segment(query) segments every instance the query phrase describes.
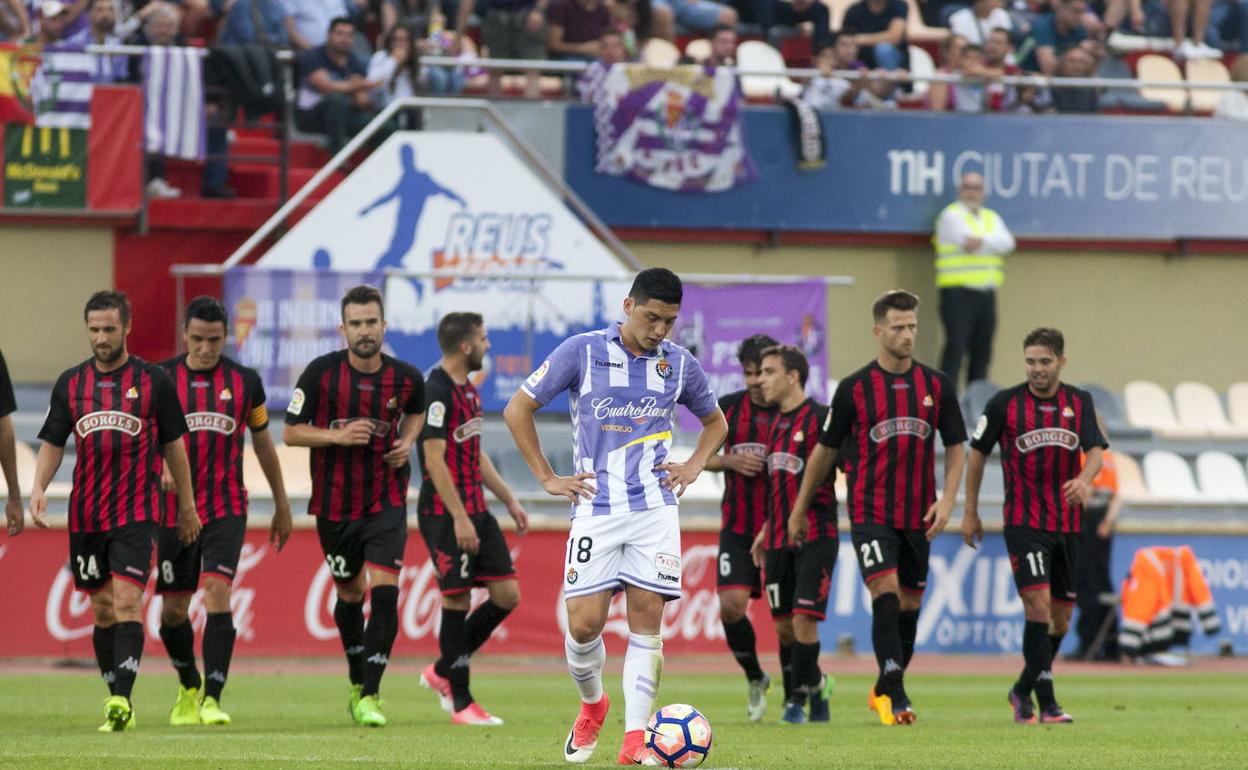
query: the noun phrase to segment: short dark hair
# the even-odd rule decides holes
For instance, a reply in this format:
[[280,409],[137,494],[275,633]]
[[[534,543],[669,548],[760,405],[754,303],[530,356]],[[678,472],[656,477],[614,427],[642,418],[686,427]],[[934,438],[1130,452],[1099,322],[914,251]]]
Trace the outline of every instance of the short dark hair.
[[886,292],[878,297],[874,302],[872,308],[873,318],[877,323],[886,320],[888,310],[909,311],[915,311],[919,304],[919,296],[905,290],[895,289]]
[[126,292],[111,290],[102,290],[92,294],[84,308],[83,315],[85,323],[90,312],[115,309],[119,311],[120,319],[123,325],[128,324],[131,317],[131,307]]
[[196,319],[211,323],[220,322],[228,328],[228,319],[227,312],[223,304],[217,298],[205,295],[201,295],[194,298],[187,307],[184,327],[189,325],[190,320]]
[[345,309],[349,304],[364,305],[376,303],[381,310],[381,315],[384,320],[384,304],[381,293],[377,288],[367,284],[356,286],[348,290],[341,300],[341,310],[342,316],[345,320]]
[[437,331],[437,338],[439,346],[444,354],[450,354],[456,352],[461,343],[468,340],[475,330],[480,328],[484,325],[483,316],[475,312],[452,312],[443,316],[439,323]]
[[354,21],[348,17],[342,16],[334,17],[330,22],[327,29],[331,32],[338,26],[343,24],[348,25],[355,29],[356,25]]
[[976,53],[983,54],[983,47],[977,44],[969,43],[963,47],[962,54],[964,55],[972,52]]
[[761,353],[761,357],[779,356],[786,371],[797,371],[799,375],[799,383],[804,389],[809,373],[809,364],[805,355],[797,346],[781,344],[764,349]]
[[680,278],[674,273],[668,269],[659,267],[644,270],[637,274],[628,295],[638,304],[644,304],[652,299],[672,305],[680,305],[683,297],[683,288]]
[[1058,357],[1062,357],[1064,353],[1064,336],[1058,329],[1047,327],[1039,327],[1034,329],[1025,337],[1023,347],[1040,346],[1047,347]]
[[763,351],[781,345],[778,341],[766,334],[756,334],[743,340],[738,347],[737,354],[738,361],[743,365],[749,363],[757,364],[761,362]]
[[725,31],[729,31],[736,34],[737,30],[734,26],[720,23],[712,27],[708,37],[712,39],[720,33]]

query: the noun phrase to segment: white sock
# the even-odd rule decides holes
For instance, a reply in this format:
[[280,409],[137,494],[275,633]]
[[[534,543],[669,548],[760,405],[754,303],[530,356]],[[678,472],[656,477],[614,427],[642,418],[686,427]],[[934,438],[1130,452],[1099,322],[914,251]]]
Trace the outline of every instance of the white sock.
[[565,638],[565,652],[568,664],[568,669],[580,693],[582,701],[589,704],[597,703],[603,697],[602,672],[606,659],[605,641],[600,636],[589,642],[583,643],[577,642],[568,634]]
[[625,701],[625,732],[645,729],[655,709],[655,703],[663,666],[662,638],[658,635],[630,633],[623,671],[623,681]]

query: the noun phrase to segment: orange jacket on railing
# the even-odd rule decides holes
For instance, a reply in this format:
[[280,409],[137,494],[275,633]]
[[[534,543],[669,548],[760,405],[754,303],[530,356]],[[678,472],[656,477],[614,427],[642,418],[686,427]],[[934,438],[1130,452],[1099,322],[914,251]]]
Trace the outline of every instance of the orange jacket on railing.
[[1120,628],[1119,645],[1124,654],[1135,655],[1163,650],[1174,643],[1186,643],[1193,630],[1192,617],[1194,611],[1199,617],[1203,631],[1207,634],[1217,633],[1221,627],[1212,595],[1193,552],[1189,546],[1170,547],[1157,546],[1140,549],[1136,552],[1129,575],[1122,588],[1122,622]]

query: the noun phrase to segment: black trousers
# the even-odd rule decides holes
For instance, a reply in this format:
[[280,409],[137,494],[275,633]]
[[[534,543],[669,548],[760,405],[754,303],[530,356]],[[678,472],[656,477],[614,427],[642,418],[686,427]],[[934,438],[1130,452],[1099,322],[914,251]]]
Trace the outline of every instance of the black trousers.
[[[1078,556],[1076,585],[1078,614],[1076,621],[1076,630],[1079,642],[1077,655],[1093,659],[1107,658],[1116,660],[1118,656],[1118,635],[1117,608],[1103,605],[1098,598],[1102,594],[1111,594],[1116,592],[1111,576],[1111,564],[1112,536],[1103,539],[1097,535],[1097,528],[1108,512],[1105,506],[1095,506],[1084,509]],[[1108,616],[1112,617],[1111,625],[1100,649],[1092,649],[1092,643]]]
[[959,382],[963,359],[969,355],[969,364],[967,382],[986,379],[991,357],[993,337],[995,333],[997,318],[995,291],[985,291],[962,288],[945,288],[940,290],[940,309],[946,335],[945,346],[941,361],[941,368],[956,386]]
[[740,14],[742,21],[755,23],[762,27],[765,35],[774,27],[794,27],[803,22],[810,21],[815,29],[811,47],[816,51],[830,43],[830,12],[828,6],[816,1],[802,11],[795,10],[791,2],[780,0],[733,0],[731,4]]

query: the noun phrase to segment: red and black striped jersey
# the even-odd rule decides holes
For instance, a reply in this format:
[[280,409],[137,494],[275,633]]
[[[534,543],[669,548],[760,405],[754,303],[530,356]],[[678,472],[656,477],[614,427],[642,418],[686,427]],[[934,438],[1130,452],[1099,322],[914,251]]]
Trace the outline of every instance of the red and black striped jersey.
[[1068,503],[1062,492],[1063,485],[1083,471],[1082,453],[1096,447],[1109,448],[1096,422],[1093,400],[1087,391],[1062,383],[1053,397],[1044,399],[1035,396],[1026,382],[993,395],[976,425],[971,446],[985,455],[990,455],[995,444],[1000,444],[1005,496],[1004,524],[1055,532],[1080,532],[1082,505]]
[[[246,428],[259,432],[267,428],[268,420],[263,386],[259,374],[223,355],[213,369],[193,370],[187,364],[185,354],[161,363],[173,381],[177,395],[185,413],[189,432],[185,438],[195,494],[197,510],[202,523],[231,516],[246,516],[248,500],[242,470]],[[166,526],[176,526],[176,496],[170,495],[166,502]]]
[[[773,405],[761,406],[753,402],[745,389],[722,397],[719,402],[728,424],[728,433],[723,446],[724,454],[754,454],[765,461],[769,450],[770,426],[778,411]],[[768,484],[767,473],[765,469],[752,478],[729,470],[724,471],[725,488],[721,505],[722,514],[721,530],[753,538],[767,521],[768,501]]]
[[483,488],[480,458],[483,421],[481,402],[477,389],[471,382],[457,383],[439,366],[429,372],[426,383],[427,417],[419,442],[423,477],[418,506],[419,514],[443,515],[449,512],[443,500],[437,493],[424,462],[424,441],[428,439],[442,439],[446,441],[445,457],[451,478],[469,516],[487,511]]
[[[767,458],[770,498],[767,545],[770,550],[786,547],[788,519],[798,494],[808,460],[817,445],[820,425],[824,422],[828,408],[808,398],[788,413],[778,412],[771,423]],[[809,529],[806,541],[837,537],[837,502],[834,489],[835,470],[818,488],[808,511]]]
[[935,435],[938,431],[945,446],[966,441],[966,427],[951,381],[942,373],[915,361],[904,374],[889,373],[875,361],[839,382],[820,441],[827,446],[838,450],[838,462],[847,474],[847,505],[852,523],[882,525],[898,529],[926,529],[922,519],[936,499],[935,458]]
[[350,366],[348,350],[340,350],[315,358],[299,377],[285,416],[286,424],[306,423],[318,428],[337,429],[357,420],[366,420],[372,425],[372,439],[364,446],[329,446],[312,448],[310,454],[312,489],[309,512],[333,521],[353,520],[405,505],[411,464],[398,468],[390,467],[383,459],[399,435],[403,416],[424,413],[424,383],[421,374],[415,367],[385,354],[378,372],[362,373]]
[[160,482],[163,446],[181,438],[188,428],[171,379],[163,368],[131,355],[126,363],[114,371],[101,373],[91,359],[61,374],[52,392],[49,412],[38,437],[61,448],[73,433],[76,452],[68,519],[71,533],[107,531],[134,522],[149,521],[160,522],[162,509]]

